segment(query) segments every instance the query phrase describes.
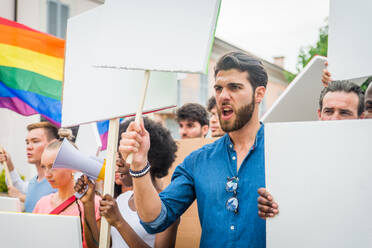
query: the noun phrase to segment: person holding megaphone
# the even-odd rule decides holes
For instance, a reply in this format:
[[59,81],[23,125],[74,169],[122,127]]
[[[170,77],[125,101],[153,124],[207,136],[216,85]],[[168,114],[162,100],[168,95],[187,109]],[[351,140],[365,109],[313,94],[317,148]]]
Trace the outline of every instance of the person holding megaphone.
[[[105,217],[108,222],[111,226],[111,230],[112,248],[133,247],[174,247],[175,245],[177,230],[179,222],[178,220],[164,231],[155,235],[147,233],[140,223],[140,221],[134,201],[134,193],[131,189],[118,196],[116,200],[110,195],[106,194],[100,202],[100,214]],[[151,164],[150,173],[154,186],[158,192],[162,191],[162,184],[160,179],[168,174],[168,171],[175,159],[175,154],[177,150],[176,144],[171,136],[169,131],[163,127],[160,123],[155,122],[145,117],[143,120],[145,126],[149,133],[152,145],[148,155],[148,159]],[[132,184],[132,177],[129,171],[129,165],[119,156],[117,156],[117,172],[119,172],[122,185],[126,188],[131,188]],[[83,193],[88,187],[88,192],[94,190],[94,184],[84,175],[78,181],[75,186],[75,190],[79,193]],[[132,120],[128,120],[120,125],[119,134],[124,133]],[[93,198],[89,198],[91,206],[93,203]],[[93,212],[93,207],[89,209]]]
[[54,168],[53,166],[60,148],[65,138],[73,145],[76,147],[71,141],[72,133],[70,129],[60,129],[58,133],[60,139],[49,144],[45,149],[41,157],[41,167],[45,172],[45,177],[53,188],[57,189],[57,192],[42,197],[37,203],[32,213],[39,213],[65,215],[80,216],[83,238],[83,248],[98,246],[99,235],[97,230],[100,228],[100,224],[99,203],[100,197],[96,195],[94,189],[90,188],[79,200],[75,195],[74,187],[75,183],[73,174],[74,170],[67,168]]

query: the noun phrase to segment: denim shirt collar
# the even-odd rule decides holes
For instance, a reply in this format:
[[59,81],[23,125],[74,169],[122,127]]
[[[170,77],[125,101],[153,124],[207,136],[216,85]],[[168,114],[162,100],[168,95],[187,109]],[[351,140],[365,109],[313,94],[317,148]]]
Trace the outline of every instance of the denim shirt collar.
[[[256,135],[254,145],[253,143],[252,150],[254,150],[258,145],[258,140],[261,140],[259,139],[264,138],[264,125],[261,121],[260,123],[260,127]],[[227,132],[224,136],[224,142],[228,149],[233,150],[234,148],[234,144],[233,144],[231,139],[228,133]]]

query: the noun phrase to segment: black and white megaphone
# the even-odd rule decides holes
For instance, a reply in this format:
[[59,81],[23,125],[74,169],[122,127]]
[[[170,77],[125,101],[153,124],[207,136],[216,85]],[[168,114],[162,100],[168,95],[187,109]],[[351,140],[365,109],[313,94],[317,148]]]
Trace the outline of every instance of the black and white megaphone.
[[[82,172],[82,173],[87,175],[90,180],[103,180],[105,175],[105,169],[106,161],[100,158],[86,155],[81,152],[77,149],[66,139],[64,139],[60,147],[53,165],[52,168],[57,169],[70,169]],[[75,194],[79,198],[84,195],[85,191],[83,194]]]

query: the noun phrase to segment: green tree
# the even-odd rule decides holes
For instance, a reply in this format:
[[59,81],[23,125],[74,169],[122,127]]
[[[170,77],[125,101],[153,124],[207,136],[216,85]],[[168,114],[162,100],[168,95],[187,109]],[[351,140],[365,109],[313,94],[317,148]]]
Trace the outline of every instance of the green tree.
[[308,63],[315,55],[327,56],[328,44],[328,24],[326,24],[326,25],[320,28],[319,31],[319,36],[318,40],[315,45],[306,46],[301,48],[297,59],[297,64],[296,68],[297,72],[295,74],[288,72],[284,72],[285,76],[289,83],[290,82],[296,77],[296,76]]
[[365,80],[361,86],[361,89],[365,92],[367,89],[369,85],[372,81],[372,76],[370,77],[369,77]]
[[0,175],[0,192],[4,192],[7,193],[8,189],[6,183],[5,177],[5,173],[4,169],[3,169]]
[[[8,193],[6,192],[8,192],[8,188],[6,183],[5,170],[3,169],[0,174],[0,192]],[[25,177],[22,175],[20,175],[22,180],[25,180]]]

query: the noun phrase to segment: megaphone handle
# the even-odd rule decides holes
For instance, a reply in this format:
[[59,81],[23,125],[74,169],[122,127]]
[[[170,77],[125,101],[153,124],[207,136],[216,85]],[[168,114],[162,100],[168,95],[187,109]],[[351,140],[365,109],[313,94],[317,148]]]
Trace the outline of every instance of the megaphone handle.
[[86,188],[83,193],[80,193],[76,192],[75,195],[77,199],[81,199],[85,194],[87,192],[88,188]]

